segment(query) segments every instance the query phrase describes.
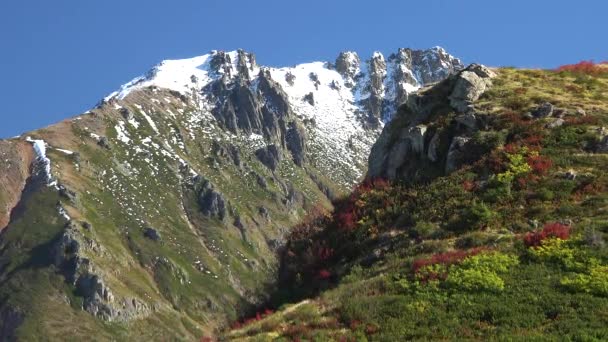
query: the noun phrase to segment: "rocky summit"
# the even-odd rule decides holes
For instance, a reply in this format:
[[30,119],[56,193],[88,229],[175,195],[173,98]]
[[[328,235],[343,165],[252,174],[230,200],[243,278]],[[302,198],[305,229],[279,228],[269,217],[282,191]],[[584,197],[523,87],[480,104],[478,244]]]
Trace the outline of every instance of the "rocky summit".
[[[283,247],[286,234],[311,211],[330,209],[334,200],[347,192],[367,174],[370,149],[401,104],[423,101],[425,95],[413,95],[420,89],[448,78],[454,82],[451,101],[467,115],[470,104],[478,98],[488,77],[480,66],[452,76],[465,67],[440,47],[426,50],[401,49],[385,58],[380,52],[363,61],[355,52],[341,52],[335,61],[307,63],[283,68],[261,66],[253,54],[245,51],[216,51],[190,59],[164,61],[103,99],[94,109],[65,121],[0,142],[0,229],[0,340],[30,340],[39,335],[58,341],[68,336],[75,340],[192,340],[210,334],[238,319],[246,309],[263,303],[278,268],[277,251]],[[370,162],[370,173],[397,174],[398,161]],[[403,148],[404,141],[376,147],[384,154]],[[413,126],[419,136],[426,136],[423,127]]]

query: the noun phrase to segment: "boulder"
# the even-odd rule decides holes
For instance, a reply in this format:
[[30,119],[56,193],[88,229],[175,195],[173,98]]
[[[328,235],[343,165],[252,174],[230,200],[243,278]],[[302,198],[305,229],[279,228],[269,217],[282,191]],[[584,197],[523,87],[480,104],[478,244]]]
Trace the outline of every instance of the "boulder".
[[552,115],[554,110],[554,106],[550,103],[549,102],[545,102],[539,106],[531,112],[532,116],[537,119],[548,117]]
[[491,79],[497,75],[488,68],[482,65],[472,64],[456,76],[456,80],[451,93],[449,96],[451,106],[457,111],[461,113],[465,113],[473,109],[473,102],[479,99],[479,98],[491,85]]
[[453,138],[448,151],[447,156],[445,168],[445,173],[450,173],[458,169],[461,160],[466,154],[465,146],[471,138],[468,137],[458,136]]
[[210,182],[205,179],[201,188],[199,194],[198,200],[199,206],[203,215],[207,217],[214,218],[218,219],[223,221],[227,215],[227,206],[226,201],[222,195],[222,194],[215,190]]
[[150,227],[146,227],[143,232],[143,235],[147,238],[153,241],[155,241],[157,242],[161,240],[161,237],[159,233],[156,229]]
[[107,137],[103,136],[101,137],[100,137],[97,143],[99,146],[108,150],[112,149],[111,148],[111,146]]
[[561,118],[558,118],[546,124],[546,128],[552,129],[554,128],[561,127],[565,122],[565,120]]
[[122,107],[119,111],[121,115],[122,115],[124,119],[128,121],[134,119],[134,115],[133,114],[128,108]]

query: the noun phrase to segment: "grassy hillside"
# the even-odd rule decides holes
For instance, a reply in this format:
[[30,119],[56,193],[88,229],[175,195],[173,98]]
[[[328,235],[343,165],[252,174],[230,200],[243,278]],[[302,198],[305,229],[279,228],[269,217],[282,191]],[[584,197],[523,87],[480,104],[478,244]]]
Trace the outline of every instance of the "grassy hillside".
[[[608,193],[608,156],[604,147],[608,114],[608,68],[584,64],[558,71],[498,69],[492,87],[475,104],[476,112],[486,115],[486,125],[474,134],[467,146],[466,163],[456,171],[446,175],[429,174],[420,181],[403,179],[392,182],[379,179],[369,180],[357,187],[350,196],[335,202],[336,211],[329,213],[321,210],[293,230],[283,253],[279,280],[273,299],[259,310],[259,314],[234,323],[223,335],[226,339],[261,341],[317,340],[356,341],[439,340],[467,339],[486,340],[608,340]],[[436,117],[430,124],[448,129],[454,125],[455,112]],[[552,117],[532,116],[545,101],[555,106]]]

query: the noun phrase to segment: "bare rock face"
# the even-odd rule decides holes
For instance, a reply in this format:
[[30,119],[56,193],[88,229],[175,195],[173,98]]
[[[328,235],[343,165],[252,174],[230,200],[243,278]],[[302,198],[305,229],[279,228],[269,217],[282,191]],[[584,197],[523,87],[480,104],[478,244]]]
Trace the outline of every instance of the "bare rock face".
[[445,166],[445,172],[448,173],[455,171],[460,165],[461,160],[464,156],[466,152],[465,147],[470,138],[461,136],[456,136],[458,137],[454,137],[450,145],[447,156]]
[[227,217],[227,203],[222,194],[215,190],[212,184],[207,180],[200,180],[200,183],[202,183],[199,193],[198,201],[202,214],[206,216],[206,217],[215,218],[222,221]]
[[295,164],[301,167],[303,166],[306,156],[306,131],[304,127],[298,122],[295,121],[290,123],[286,136],[287,148],[291,153]]
[[282,159],[282,153],[276,145],[269,145],[267,146],[256,150],[255,154],[258,159],[263,164],[271,170],[275,171],[279,164]]
[[463,113],[472,110],[472,103],[478,99],[491,85],[491,78],[496,76],[494,72],[484,66],[476,64],[472,64],[459,74],[451,94],[450,97],[450,105],[459,112]]
[[345,85],[351,89],[354,85],[355,79],[360,69],[360,59],[356,52],[349,51],[345,51],[340,53],[336,60],[335,65],[336,71],[340,73],[344,78],[346,80]]
[[[390,179],[420,177],[428,177],[452,172],[460,167],[462,161],[467,155],[467,145],[471,136],[483,126],[483,114],[476,113],[473,104],[491,85],[491,78],[496,75],[493,71],[483,65],[474,64],[430,88],[409,97],[407,103],[401,107],[398,114],[400,120],[391,122],[386,125],[380,137],[372,148],[368,164],[368,177],[386,177]],[[427,130],[427,126],[438,116],[447,115],[455,111],[460,114],[453,119],[454,131]],[[411,165],[423,165],[424,171],[416,170]],[[399,128],[393,127],[400,124]]]
[[23,323],[25,316],[22,312],[15,308],[9,306],[5,306],[0,312],[0,340],[5,341],[16,341],[17,337],[15,333],[18,327]]

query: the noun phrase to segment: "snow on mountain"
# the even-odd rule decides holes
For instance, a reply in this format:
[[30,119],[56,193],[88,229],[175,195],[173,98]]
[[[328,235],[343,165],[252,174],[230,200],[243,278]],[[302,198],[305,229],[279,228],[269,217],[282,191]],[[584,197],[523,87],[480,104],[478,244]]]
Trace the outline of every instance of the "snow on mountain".
[[[235,134],[241,131],[244,137],[265,135],[267,145],[275,142],[268,134],[267,119],[260,111],[265,106],[279,118],[286,114],[278,112],[289,110],[305,124],[308,138],[305,143],[308,149],[313,151],[315,162],[332,178],[339,183],[346,184],[354,182],[365,174],[366,157],[385,122],[390,120],[398,105],[406,101],[408,95],[424,85],[441,80],[451,73],[462,68],[460,61],[446,53],[442,48],[437,47],[426,50],[400,49],[386,59],[382,53],[374,52],[370,59],[362,62],[356,52],[348,51],[340,53],[335,62],[312,62],[281,68],[258,66],[253,55],[242,50],[228,52],[214,51],[205,55],[187,59],[163,61],[143,76],[136,78],[108,96],[105,101],[122,100],[135,91],[150,87],[164,88],[177,92],[193,100],[198,105],[198,113],[191,114],[189,121],[194,124],[204,118],[214,118],[228,131]],[[259,89],[260,82],[278,84],[280,89],[270,91],[270,95]],[[154,131],[159,132],[154,122],[142,109],[142,114]],[[269,128],[273,136],[282,136],[285,132],[277,133],[276,123]],[[121,140],[126,142],[129,138],[119,133]],[[283,96],[287,98],[273,103]]]

